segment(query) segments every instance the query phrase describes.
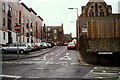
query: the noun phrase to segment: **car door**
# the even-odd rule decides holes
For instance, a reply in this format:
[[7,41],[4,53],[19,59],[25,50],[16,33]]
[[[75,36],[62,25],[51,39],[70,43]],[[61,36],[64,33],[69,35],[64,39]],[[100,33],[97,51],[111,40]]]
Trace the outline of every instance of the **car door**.
[[12,49],[14,52],[18,52],[16,51],[19,50],[20,46],[20,43],[16,43]]
[[7,48],[8,53],[9,52],[13,52],[15,44],[10,44]]

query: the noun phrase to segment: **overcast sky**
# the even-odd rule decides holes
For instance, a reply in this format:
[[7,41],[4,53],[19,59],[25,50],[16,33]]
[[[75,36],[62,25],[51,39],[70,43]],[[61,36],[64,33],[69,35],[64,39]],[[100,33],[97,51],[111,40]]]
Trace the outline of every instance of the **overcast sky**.
[[[45,23],[47,27],[48,26],[61,26],[62,22],[63,23],[64,29],[64,33],[67,34],[72,33],[72,36],[75,37],[76,35],[76,27],[77,11],[75,9],[73,10],[67,9],[69,8],[78,8],[78,12],[80,16],[81,12],[81,6],[85,6],[88,2],[90,0],[21,0],[21,2],[23,2],[29,7],[33,8],[38,15],[42,17],[44,21],[43,24]],[[118,4],[119,0],[104,0],[108,5],[112,5],[113,11],[113,13],[118,13]]]

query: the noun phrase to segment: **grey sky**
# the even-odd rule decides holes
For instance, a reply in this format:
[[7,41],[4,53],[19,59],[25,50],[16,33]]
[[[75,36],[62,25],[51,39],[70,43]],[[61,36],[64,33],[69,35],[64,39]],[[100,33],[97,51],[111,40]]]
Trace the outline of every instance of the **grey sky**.
[[[88,2],[90,0],[21,0],[21,2],[24,2],[27,6],[32,8],[36,11],[38,15],[42,17],[44,20],[44,22],[42,23],[44,23],[48,26],[54,26],[58,25],[59,26],[63,23],[64,27],[64,31],[65,35],[67,32],[67,34],[71,32],[73,37],[77,36],[76,35],[76,25],[77,11],[75,10],[70,10],[67,8],[78,8],[79,10],[79,16],[81,13],[81,6],[85,6]],[[120,0],[111,0],[113,1],[108,0],[104,0],[108,5],[112,5],[113,11],[113,13],[117,13],[118,11],[118,1]]]

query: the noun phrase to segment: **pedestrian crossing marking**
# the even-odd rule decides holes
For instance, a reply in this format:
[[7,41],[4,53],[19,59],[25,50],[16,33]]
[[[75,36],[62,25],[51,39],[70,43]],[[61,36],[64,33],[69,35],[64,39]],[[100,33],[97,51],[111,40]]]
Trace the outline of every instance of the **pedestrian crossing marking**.
[[21,77],[21,76],[9,75],[0,75],[0,77],[6,77],[13,78],[17,78],[17,79]]
[[101,68],[96,67],[87,74],[82,78],[85,79],[94,79],[92,78],[97,79],[114,79],[112,78],[116,79],[119,78],[120,74],[119,75],[120,72],[118,70],[114,70],[109,68],[109,69],[101,67],[103,68]]

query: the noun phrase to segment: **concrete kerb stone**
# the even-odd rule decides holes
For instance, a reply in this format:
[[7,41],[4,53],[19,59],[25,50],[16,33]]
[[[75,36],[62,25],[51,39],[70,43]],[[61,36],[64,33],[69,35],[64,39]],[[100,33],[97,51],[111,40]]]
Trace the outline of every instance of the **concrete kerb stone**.
[[41,56],[49,52],[51,52],[55,50],[57,48],[54,48],[54,49],[46,51],[42,53],[36,55],[26,56],[18,57],[17,59],[17,57],[14,59],[9,59],[3,61],[6,61],[17,60],[21,59],[32,58]]
[[81,66],[95,66],[91,64],[89,64],[86,62],[85,62],[80,53],[81,52],[78,52],[79,60]]

